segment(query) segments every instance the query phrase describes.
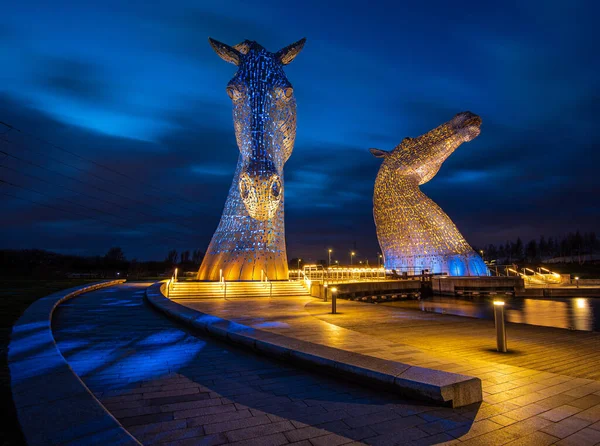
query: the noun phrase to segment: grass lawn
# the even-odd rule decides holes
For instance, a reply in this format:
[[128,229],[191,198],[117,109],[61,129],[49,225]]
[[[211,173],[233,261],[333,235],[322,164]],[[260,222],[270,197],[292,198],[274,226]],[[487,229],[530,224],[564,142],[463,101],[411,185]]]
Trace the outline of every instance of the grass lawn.
[[89,283],[99,282],[99,279],[68,279],[46,280],[31,280],[27,279],[11,280],[2,279],[0,287],[0,402],[0,410],[3,415],[3,426],[0,436],[0,445],[9,445],[24,444],[24,439],[20,430],[11,394],[9,371],[7,360],[8,345],[12,326],[29,305],[37,299],[61,290]]

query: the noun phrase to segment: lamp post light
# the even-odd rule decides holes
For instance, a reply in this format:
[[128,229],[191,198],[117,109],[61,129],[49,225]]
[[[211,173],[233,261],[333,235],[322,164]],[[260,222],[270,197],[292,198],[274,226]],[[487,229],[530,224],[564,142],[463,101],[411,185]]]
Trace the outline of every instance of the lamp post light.
[[328,249],[328,267],[332,266],[331,265],[331,257],[332,249]]
[[338,288],[335,287],[331,288],[332,296],[332,314],[336,314],[337,306],[336,297],[337,293],[337,289]]
[[353,258],[355,254],[355,253],[353,250],[351,253],[351,267],[353,264]]
[[379,269],[381,267],[381,263],[382,255],[381,253],[377,253],[378,255],[378,265]]
[[577,276],[575,277],[576,283],[576,287],[579,288],[579,277]]
[[497,350],[500,352],[506,353],[507,351],[506,334],[504,314],[504,309],[505,301],[494,301],[494,316],[496,329],[497,339]]
[[298,275],[298,280],[300,280],[300,263],[302,259],[300,258],[299,257],[297,261],[298,267],[297,265]]

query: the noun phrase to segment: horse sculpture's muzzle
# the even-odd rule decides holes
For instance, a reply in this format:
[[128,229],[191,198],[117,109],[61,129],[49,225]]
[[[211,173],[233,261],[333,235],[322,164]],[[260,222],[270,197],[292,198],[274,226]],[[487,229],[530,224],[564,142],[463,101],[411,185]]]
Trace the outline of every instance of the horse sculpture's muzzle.
[[274,217],[276,213],[283,196],[283,185],[280,176],[274,168],[255,163],[247,166],[243,169],[239,179],[239,189],[241,197],[247,211],[252,218],[262,221],[269,220]]

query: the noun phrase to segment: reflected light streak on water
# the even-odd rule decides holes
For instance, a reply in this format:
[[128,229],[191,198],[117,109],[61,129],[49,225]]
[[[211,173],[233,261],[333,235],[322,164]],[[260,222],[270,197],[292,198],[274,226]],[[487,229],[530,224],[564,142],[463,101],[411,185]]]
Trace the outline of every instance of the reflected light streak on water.
[[[485,298],[458,298],[434,296],[420,301],[416,304],[419,309],[423,311],[486,319],[493,319],[493,309],[492,300],[500,298],[506,302],[505,311],[506,319],[509,322],[587,331],[600,331],[600,298],[585,298],[587,297],[541,299],[519,298],[505,296]],[[400,302],[391,305],[406,306],[412,306],[407,302]]]

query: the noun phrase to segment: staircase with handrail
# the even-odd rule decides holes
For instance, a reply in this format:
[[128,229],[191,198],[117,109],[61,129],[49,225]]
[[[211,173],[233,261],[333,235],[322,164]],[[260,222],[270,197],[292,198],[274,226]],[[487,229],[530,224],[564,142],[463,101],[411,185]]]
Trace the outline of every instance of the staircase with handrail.
[[175,299],[242,298],[277,297],[305,297],[310,296],[308,292],[300,281],[279,281],[245,282],[227,281],[222,280],[217,282],[205,282],[183,281],[173,282],[168,297]]

